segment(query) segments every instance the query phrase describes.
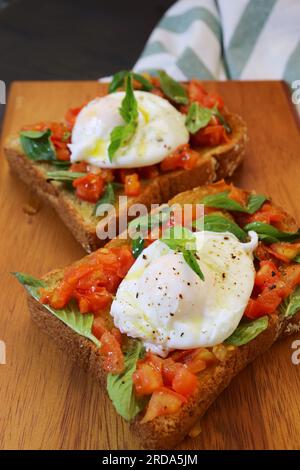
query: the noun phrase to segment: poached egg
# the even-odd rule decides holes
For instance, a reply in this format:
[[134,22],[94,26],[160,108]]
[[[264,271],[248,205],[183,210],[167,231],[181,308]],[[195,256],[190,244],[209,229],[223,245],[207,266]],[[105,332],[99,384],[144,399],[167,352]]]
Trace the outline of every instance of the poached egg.
[[249,232],[250,239],[249,243],[242,243],[230,232],[220,233],[204,231],[194,233],[196,240],[196,252],[199,265],[204,275],[205,281],[201,280],[184,259],[182,253],[174,251],[160,240],[154,242],[141,253],[119,286],[111,310],[115,325],[122,333],[134,338],[140,338],[147,350],[164,357],[172,350],[214,346],[221,343],[232,334],[240,322],[254,286],[255,271],[252,254],[258,242],[257,233]]
[[119,111],[125,92],[116,92],[96,99],[87,104],[78,114],[72,134],[71,144],[69,144],[72,162],[83,161],[101,168],[129,168],[149,166],[160,162],[180,145],[186,144],[189,140],[189,134],[185,126],[185,116],[181,113],[165,99],[148,92],[136,91],[134,93],[138,106],[138,126],[133,136],[127,145],[118,149],[111,162],[108,155],[108,149],[110,142],[110,135],[113,129],[117,126],[125,124]]

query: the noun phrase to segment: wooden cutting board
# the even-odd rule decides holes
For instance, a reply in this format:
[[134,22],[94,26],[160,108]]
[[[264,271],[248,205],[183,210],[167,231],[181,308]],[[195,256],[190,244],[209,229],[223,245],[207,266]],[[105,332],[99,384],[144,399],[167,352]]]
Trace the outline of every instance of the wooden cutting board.
[[[0,449],[137,449],[139,443],[131,434],[127,425],[114,411],[106,395],[92,379],[72,364],[30,320],[23,289],[11,275],[10,271],[24,271],[38,276],[54,268],[68,264],[85,254],[52,209],[43,204],[35,215],[27,215],[26,205],[36,205],[36,201],[29,188],[10,173],[2,154],[0,180],[1,292],[0,339],[6,342],[7,365],[0,365]],[[298,449],[300,441],[300,366],[292,363],[292,342],[300,338],[297,334],[280,342],[241,373],[211,407],[201,422],[202,433],[196,440],[186,439],[179,448],[184,449]],[[244,164],[233,177],[236,183],[268,194],[300,220],[300,140],[299,125],[290,100],[289,92],[282,82],[228,82],[224,83],[208,83],[209,87],[220,92],[231,110],[242,115],[248,124],[250,139]],[[22,125],[39,121],[60,119],[69,107],[78,105],[97,95],[100,86],[94,82],[17,82],[12,85],[4,123],[3,137],[18,130]]]

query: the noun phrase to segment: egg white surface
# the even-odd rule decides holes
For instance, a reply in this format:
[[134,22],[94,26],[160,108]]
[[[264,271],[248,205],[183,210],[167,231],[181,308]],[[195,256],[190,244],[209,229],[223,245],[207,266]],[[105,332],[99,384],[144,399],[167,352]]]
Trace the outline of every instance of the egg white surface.
[[111,310],[115,326],[130,337],[142,339],[146,349],[164,357],[172,350],[214,346],[221,343],[232,334],[240,322],[254,286],[255,271],[252,253],[257,245],[257,233],[249,232],[252,241],[242,244],[232,233],[196,232],[198,262],[205,278],[203,282],[184,260],[182,253],[174,251],[161,241],[155,241],[141,253],[119,286]]
[[134,94],[138,104],[138,125],[135,133],[127,145],[118,150],[110,163],[108,149],[110,142],[110,135],[114,127],[125,124],[119,111],[125,92],[116,92],[96,99],[87,104],[78,115],[73,129],[71,143],[69,147],[71,151],[71,162],[85,161],[101,168],[132,168],[152,165],[160,162],[180,145],[186,144],[189,140],[189,135],[185,125],[185,117],[165,99],[151,93],[139,91],[135,91]]

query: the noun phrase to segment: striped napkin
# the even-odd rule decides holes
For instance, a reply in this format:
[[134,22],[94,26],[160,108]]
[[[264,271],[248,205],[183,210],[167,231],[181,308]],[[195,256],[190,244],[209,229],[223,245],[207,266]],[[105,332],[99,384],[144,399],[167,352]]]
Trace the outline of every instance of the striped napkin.
[[196,77],[202,79],[283,79],[291,83],[300,77],[300,0],[179,0],[168,10],[152,33],[139,60],[133,68],[137,71],[152,71],[163,68],[178,81]]

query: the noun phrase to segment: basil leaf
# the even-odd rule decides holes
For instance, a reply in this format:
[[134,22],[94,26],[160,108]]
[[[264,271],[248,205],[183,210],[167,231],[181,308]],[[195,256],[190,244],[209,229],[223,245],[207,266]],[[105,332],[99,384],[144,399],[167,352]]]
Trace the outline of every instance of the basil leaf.
[[293,262],[300,263],[300,254],[298,254],[294,259],[293,257]]
[[[98,347],[100,346],[100,342],[92,333],[92,328],[94,317],[92,314],[81,314],[75,304],[71,303],[64,308],[59,310],[55,309],[46,304],[43,304],[45,308],[70,328],[78,334],[90,340]],[[23,273],[13,273],[18,280],[37,301],[40,297],[39,292],[40,287],[45,287],[45,282]]]
[[86,176],[87,173],[79,172],[75,172],[69,171],[61,170],[59,171],[47,172],[47,180],[51,180],[63,182],[71,182],[79,178]]
[[100,206],[104,204],[108,204],[113,205],[115,202],[115,196],[114,183],[107,183],[105,189],[105,190],[102,196],[96,203],[94,207],[93,214],[96,215],[97,215],[97,211]]
[[196,251],[196,239],[194,235],[191,231],[184,227],[179,226],[175,226],[168,229],[164,232],[164,237],[159,240],[164,243],[170,248],[175,251],[179,251],[183,254],[183,258],[193,271],[199,276],[202,281],[204,281],[204,276],[200,268],[199,264],[197,260]]
[[193,222],[193,226],[197,229],[201,229],[202,228],[207,231],[220,232],[229,232],[234,234],[238,239],[242,241],[246,241],[247,235],[245,231],[241,228],[234,222],[224,216],[211,214],[212,215],[204,215],[204,222],[202,218],[197,220]]
[[125,122],[125,125],[121,125],[114,128],[110,135],[110,144],[108,148],[108,152],[110,161],[111,161],[118,149],[128,144],[135,132],[138,124],[138,110],[136,98],[135,98],[132,86],[132,79],[130,75],[126,78],[126,93],[124,98],[122,101],[120,109],[120,113]]
[[49,129],[44,131],[21,131],[20,136],[20,141],[24,151],[26,155],[30,160],[37,161],[51,161],[56,159],[55,151],[50,139],[51,132]]
[[151,91],[154,87],[149,80],[148,80],[143,76],[134,72],[131,73],[134,80],[138,82],[142,85],[142,89],[145,91]]
[[154,88],[150,81],[141,75],[137,73],[124,70],[123,71],[117,72],[113,77],[111,83],[110,83],[108,92],[111,93],[115,92],[119,88],[123,86],[125,82],[126,77],[130,74],[132,78],[137,81],[142,85],[142,89],[145,91],[149,91],[153,89]]
[[253,321],[245,323],[240,323],[232,335],[227,338],[223,343],[237,346],[241,346],[247,344],[265,330],[267,329],[268,325],[268,316],[263,316]]
[[188,104],[189,100],[185,88],[178,82],[169,76],[166,72],[161,70],[158,73],[160,80],[160,84],[163,91],[165,95],[173,101],[178,104]]
[[191,250],[182,249],[181,251],[182,251],[184,259],[186,262],[191,268],[200,278],[203,282],[205,280],[203,272],[201,270],[196,257],[195,252],[194,252]]
[[212,207],[252,214],[258,210],[267,198],[263,195],[251,194],[248,199],[247,205],[248,206],[244,207],[240,204],[234,200],[229,198],[229,191],[222,192],[206,196],[200,202],[210,207]]
[[296,240],[300,238],[300,231],[294,232],[283,232],[279,230],[273,226],[269,224],[257,221],[245,225],[244,230],[248,232],[251,230],[255,231],[257,233],[260,240],[266,243],[275,243],[279,241],[292,241]]
[[161,227],[163,223],[167,222],[170,216],[171,208],[169,207],[163,207],[160,211],[154,214],[151,214],[138,217],[129,222],[128,227],[130,231],[138,230],[147,232],[152,229],[157,227]]
[[145,241],[143,238],[139,237],[137,239],[133,239],[132,242],[132,253],[135,259],[140,255],[144,248],[145,242]]
[[146,406],[146,399],[140,399],[135,395],[134,390],[132,376],[136,369],[137,362],[143,353],[143,347],[141,342],[137,340],[131,342],[131,347],[125,354],[125,369],[123,373],[117,375],[109,373],[107,377],[107,388],[108,394],[113,404],[117,411],[125,420],[130,421]]
[[300,286],[297,286],[295,290],[291,293],[289,297],[282,302],[280,306],[280,311],[284,318],[290,318],[296,314],[300,309]]
[[210,121],[213,116],[217,117],[225,129],[227,133],[231,133],[232,131],[231,127],[224,117],[216,107],[212,108],[207,108],[200,105],[196,102],[193,102],[190,106],[188,112],[186,120],[186,126],[188,130],[191,134],[195,134],[197,132],[201,129],[206,127]]
[[212,111],[208,108],[203,107],[198,104],[199,103],[193,102],[189,108],[188,113],[186,119],[186,126],[188,130],[191,134],[194,134],[201,129],[206,127],[210,121],[212,116]]
[[230,125],[226,120],[219,110],[215,107],[214,109],[213,107],[214,114],[219,120],[225,129],[225,130],[228,134],[232,133],[232,129]]
[[108,91],[110,93],[117,91],[117,89],[123,86],[126,76],[127,78],[128,72],[129,71],[123,70],[122,70],[113,75],[112,81],[110,83]]
[[70,167],[71,163],[70,161],[54,160],[52,162],[51,160],[51,165],[60,168],[58,169],[66,170]]

